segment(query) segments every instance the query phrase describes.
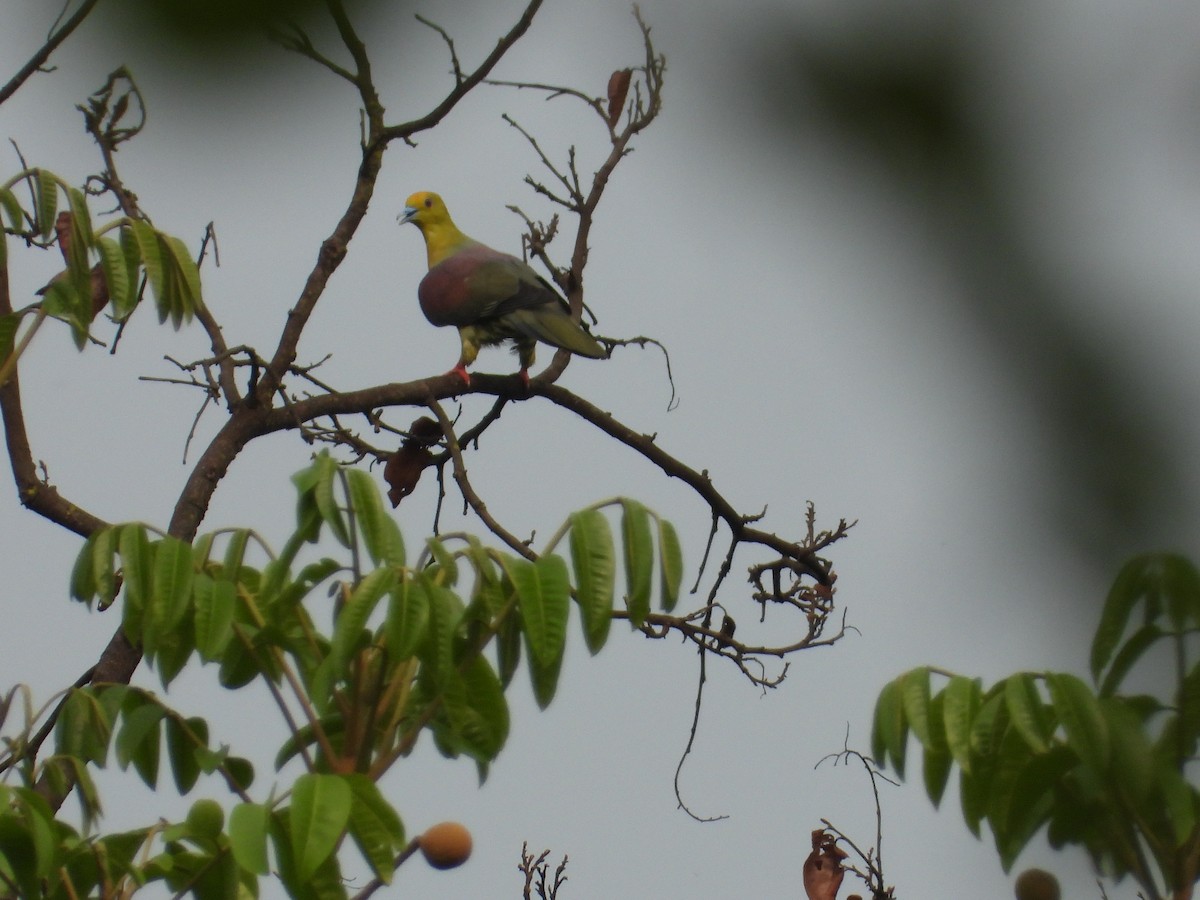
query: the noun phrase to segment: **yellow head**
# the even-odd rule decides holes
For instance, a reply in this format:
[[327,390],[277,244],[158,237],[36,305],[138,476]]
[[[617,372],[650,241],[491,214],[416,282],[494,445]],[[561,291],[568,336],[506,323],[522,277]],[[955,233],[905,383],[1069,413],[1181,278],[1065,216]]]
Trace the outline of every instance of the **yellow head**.
[[441,197],[434,192],[418,192],[411,195],[406,201],[406,206],[398,220],[401,224],[412,223],[420,229],[426,241],[429,265],[431,268],[470,240],[455,225]]
[[407,198],[405,207],[399,219],[400,223],[412,223],[424,231],[427,226],[451,221],[448,211],[442,198],[437,193],[422,191],[413,194]]

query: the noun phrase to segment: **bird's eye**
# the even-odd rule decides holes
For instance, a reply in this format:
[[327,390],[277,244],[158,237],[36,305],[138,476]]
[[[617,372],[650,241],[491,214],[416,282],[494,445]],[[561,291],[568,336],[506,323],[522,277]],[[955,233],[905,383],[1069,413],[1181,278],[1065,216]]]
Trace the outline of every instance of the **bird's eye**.
[[433,204],[431,198],[426,198],[424,201],[424,206],[427,208],[431,208]]

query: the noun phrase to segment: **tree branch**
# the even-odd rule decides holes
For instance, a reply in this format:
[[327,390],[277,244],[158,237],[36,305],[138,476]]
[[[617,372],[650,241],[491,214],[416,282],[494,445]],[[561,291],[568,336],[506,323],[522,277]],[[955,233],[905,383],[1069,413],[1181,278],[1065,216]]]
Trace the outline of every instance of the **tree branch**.
[[454,89],[435,108],[425,115],[402,124],[383,129],[376,138],[377,142],[384,143],[397,139],[407,140],[415,134],[435,126],[475,87],[481,83],[516,41],[525,34],[544,0],[530,0],[522,15],[506,35],[501,38],[494,49],[475,70],[456,82]]
[[51,32],[46,42],[30,59],[0,90],[0,105],[16,92],[32,74],[40,69],[62,42],[66,40],[90,13],[100,0],[84,0],[77,11],[57,30]]

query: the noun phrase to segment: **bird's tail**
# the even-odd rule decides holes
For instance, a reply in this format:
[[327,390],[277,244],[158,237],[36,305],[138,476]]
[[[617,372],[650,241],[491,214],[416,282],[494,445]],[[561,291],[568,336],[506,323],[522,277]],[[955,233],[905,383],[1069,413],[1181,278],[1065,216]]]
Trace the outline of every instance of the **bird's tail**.
[[508,314],[505,318],[515,329],[542,342],[588,358],[604,358],[607,354],[605,348],[580,325],[572,320],[566,313],[526,309]]

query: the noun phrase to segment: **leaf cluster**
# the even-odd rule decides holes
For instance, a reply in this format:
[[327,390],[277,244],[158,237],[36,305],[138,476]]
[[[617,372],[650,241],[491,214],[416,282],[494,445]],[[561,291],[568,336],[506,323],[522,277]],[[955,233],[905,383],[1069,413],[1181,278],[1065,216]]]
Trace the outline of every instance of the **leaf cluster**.
[[[1101,872],[1116,879],[1131,875],[1150,897],[1190,887],[1200,874],[1200,791],[1188,780],[1186,766],[1194,759],[1200,737],[1200,659],[1194,638],[1200,625],[1200,574],[1190,560],[1175,554],[1147,554],[1125,564],[1111,588],[1091,647],[1091,684],[1066,672],[1018,672],[985,690],[981,680],[926,667],[909,670],[885,686],[876,703],[872,740],[873,756],[905,776],[909,735],[922,746],[922,774],[929,799],[939,805],[953,767],[958,766],[960,799],[965,823],[978,837],[982,823],[987,823],[1006,871],[1042,826],[1055,849],[1074,844],[1085,849]],[[1161,695],[1122,692],[1137,663],[1171,672],[1172,687]]]
[[[163,851],[129,875],[216,896],[239,885],[255,894],[256,877],[275,868],[292,896],[344,897],[336,850],[348,834],[381,882],[388,883],[405,834],[399,815],[380,793],[376,783],[427,732],[442,755],[473,759],[483,779],[510,732],[506,691],[524,658],[535,698],[543,708],[554,698],[565,650],[570,606],[578,605],[585,643],[594,654],[607,640],[617,596],[617,566],[624,567],[625,614],[635,623],[645,619],[657,588],[660,605],[669,612],[679,595],[683,567],[674,527],[635,501],[622,498],[572,513],[544,552],[529,559],[486,547],[473,535],[430,537],[413,559],[368,472],[339,466],[324,452],[293,478],[297,493],[296,528],[277,553],[249,529],[205,533],[190,544],[133,522],[103,528],[88,538],[70,576],[73,598],[107,607],[121,595],[122,626],[167,687],[191,660],[217,667],[220,683],[229,690],[265,681],[289,730],[275,758],[277,771],[298,762],[305,770],[288,792],[259,803],[249,795],[255,775],[248,761],[210,745],[207,722],[177,713],[148,691],[122,685],[95,685],[70,691],[58,713],[55,754],[20,767],[27,786],[42,778],[75,782],[89,823],[102,811],[87,765],[106,766],[111,752],[122,769],[132,767],[152,790],[158,783],[164,746],[176,789],[187,795],[205,775],[217,774],[240,800],[228,816],[211,800],[198,800],[187,820],[162,832]],[[306,563],[303,550],[327,537],[341,550]],[[0,873],[19,882],[24,875],[0,843]],[[603,509],[620,509],[619,545]],[[565,540],[571,561],[552,551]]]
[[[0,365],[8,372],[19,354],[14,345],[22,317],[33,314],[36,322],[27,332],[29,338],[46,315],[69,324],[76,347],[82,349],[87,343],[92,321],[107,306],[114,321],[124,323],[140,302],[149,283],[160,323],[168,321],[177,329],[192,319],[202,302],[199,270],[182,240],[157,230],[144,219],[119,216],[99,227],[94,226],[85,193],[45,169],[25,169],[0,186],[0,203],[7,221],[0,236],[0,268],[6,264],[8,235],[18,237],[30,244],[45,244],[55,236],[67,267],[39,291],[44,300],[30,307],[0,316]],[[30,198],[23,205],[16,190],[24,182]]]

